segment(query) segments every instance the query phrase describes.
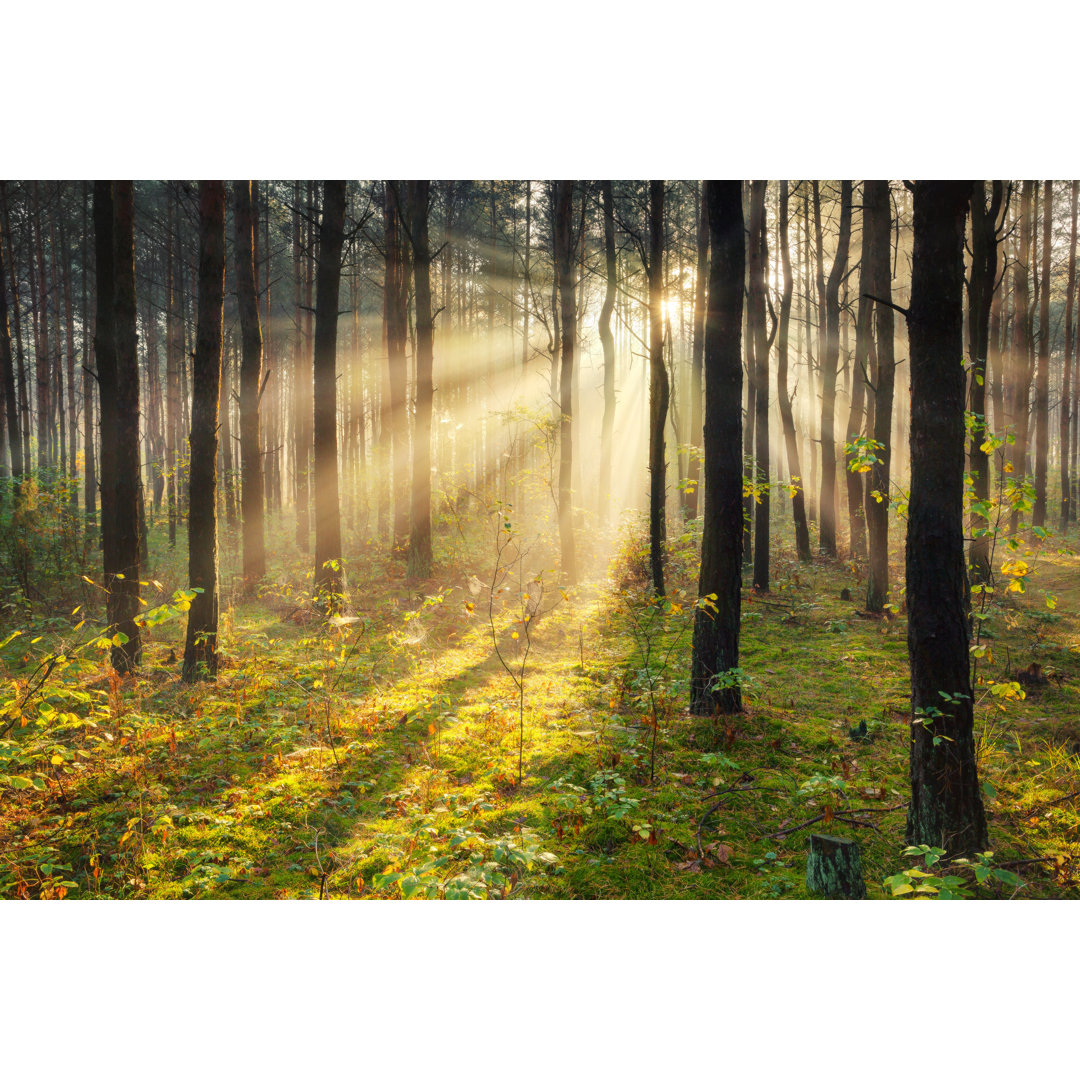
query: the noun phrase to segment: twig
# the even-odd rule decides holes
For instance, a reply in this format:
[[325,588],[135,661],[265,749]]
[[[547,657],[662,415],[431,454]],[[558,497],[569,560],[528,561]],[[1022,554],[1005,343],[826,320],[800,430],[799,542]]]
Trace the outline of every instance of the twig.
[[725,797],[731,793],[755,790],[751,784],[729,787],[720,792],[716,802],[705,811],[699,822],[696,833],[696,845],[699,858],[704,858],[704,854],[701,841],[701,835],[702,829],[707,820],[719,809]]

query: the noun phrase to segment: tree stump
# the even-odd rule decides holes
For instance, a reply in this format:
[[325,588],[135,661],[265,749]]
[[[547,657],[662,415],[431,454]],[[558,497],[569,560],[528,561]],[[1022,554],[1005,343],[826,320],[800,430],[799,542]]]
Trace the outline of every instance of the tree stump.
[[812,834],[809,839],[810,847],[806,869],[806,883],[809,890],[832,899],[865,899],[867,894],[862,872],[860,848],[855,841],[823,834]]

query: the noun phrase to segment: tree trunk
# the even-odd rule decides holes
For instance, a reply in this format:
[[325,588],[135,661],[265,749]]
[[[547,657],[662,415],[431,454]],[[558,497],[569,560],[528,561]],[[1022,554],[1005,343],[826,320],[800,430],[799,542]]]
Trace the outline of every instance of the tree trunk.
[[964,225],[972,183],[921,181],[915,187],[912,283],[908,321],[911,367],[911,484],[906,551],[906,586],[913,717],[910,749],[911,797],[907,825],[908,843],[941,846],[951,857],[968,856],[987,849],[987,831],[976,770],[963,529],[965,414],[965,377],[962,365]]
[[826,321],[824,347],[821,359],[822,374],[821,451],[821,489],[819,513],[820,525],[820,551],[824,556],[835,557],[837,553],[836,525],[837,517],[835,420],[835,395],[839,355],[840,285],[846,271],[850,233],[852,202],[852,181],[841,180],[841,210],[837,250],[825,289],[825,317]]
[[168,208],[166,331],[166,497],[168,510],[169,546],[175,549],[178,514],[178,450],[180,417],[179,382],[179,366],[182,354],[182,330],[180,324],[183,318],[182,306],[178,313],[175,283],[175,263],[182,257],[174,230],[175,199],[170,197]]
[[572,208],[574,180],[559,180],[556,185],[554,242],[557,277],[561,311],[561,360],[559,386],[560,452],[559,456],[558,507],[562,577],[569,584],[577,583],[577,572],[573,526],[571,485],[573,453],[572,383],[576,349],[577,306],[574,285],[574,246],[572,236]]
[[649,439],[650,505],[649,513],[650,535],[650,562],[653,587],[657,595],[664,596],[664,555],[666,544],[666,468],[664,435],[670,396],[670,387],[663,354],[663,246],[664,182],[653,180],[650,184],[650,239],[649,264],[647,268],[649,305],[650,388],[649,405],[650,410]]
[[766,325],[767,251],[765,204],[767,180],[751,183],[749,300],[749,323],[754,334],[755,388],[755,467],[754,556],[753,587],[762,592],[769,592],[770,484],[769,406],[770,398],[769,367],[769,343]]
[[[1019,484],[1027,474],[1027,452],[1029,428],[1029,396],[1031,360],[1031,320],[1029,286],[1029,265],[1033,240],[1032,211],[1033,181],[1024,180],[1021,191],[1019,254],[1014,264],[1014,286],[1013,343],[1005,389],[1007,415],[1015,436],[1009,463],[1012,469],[1011,481]],[[1010,516],[1008,531],[1010,536],[1014,535],[1019,525],[1020,509],[1014,509]]]
[[138,448],[139,392],[136,350],[132,185],[131,181],[95,181],[94,200],[97,276],[96,349],[101,407],[101,477],[104,586],[107,592],[107,619],[114,642],[111,652],[112,667],[121,675],[135,669],[141,658],[140,630],[135,618],[139,611],[139,459]]
[[219,613],[216,508],[217,486],[218,416],[221,377],[225,263],[225,189],[223,181],[199,181],[199,255],[197,331],[192,377],[192,403],[190,445],[189,548],[189,588],[201,590],[193,599],[189,610],[182,673],[184,681],[216,677],[218,666],[217,638]]
[[11,475],[14,483],[14,495],[17,503],[20,495],[23,472],[22,446],[19,422],[7,303],[7,289],[4,271],[4,236],[0,232],[0,378],[2,386],[8,444],[10,452]]
[[870,234],[868,254],[871,262],[867,283],[869,290],[880,302],[874,305],[872,333],[874,347],[872,357],[873,424],[872,437],[877,445],[865,492],[865,513],[868,536],[868,568],[866,604],[868,612],[881,613],[888,598],[889,590],[888,512],[890,503],[893,409],[895,374],[894,343],[894,312],[890,305],[892,296],[890,251],[892,215],[888,180],[869,180],[864,183],[863,207],[864,227]]
[[1059,527],[1063,533],[1076,515],[1070,497],[1070,410],[1072,402],[1073,362],[1073,324],[1075,296],[1078,207],[1078,193],[1080,189],[1080,181],[1073,179],[1071,187],[1071,221],[1065,318],[1064,363],[1059,425],[1059,433],[1061,453],[1061,488],[1062,494]]
[[342,602],[341,538],[337,449],[337,411],[336,366],[338,310],[345,218],[346,180],[325,180],[323,188],[324,193],[317,268],[316,301],[313,360],[314,376],[313,441],[314,448],[315,560],[314,582],[316,594],[328,611],[339,612]]
[[739,680],[728,673],[738,669],[741,598],[742,491],[743,483],[741,425],[742,370],[741,343],[745,249],[741,188],[739,181],[706,181],[711,251],[704,342],[705,395],[704,442],[705,493],[698,609],[695,614],[691,676],[691,711],[698,715],[740,712],[742,707]]
[[1050,324],[1050,272],[1053,199],[1053,180],[1044,180],[1043,185],[1043,225],[1041,290],[1039,308],[1039,336],[1035,386],[1036,390],[1035,412],[1036,416],[1035,483],[1036,496],[1033,511],[1033,526],[1042,528],[1047,520],[1047,478],[1049,435],[1049,364],[1051,329]]
[[997,218],[1002,202],[1003,186],[1001,181],[993,181],[990,211],[986,206],[984,181],[976,181],[973,186],[971,206],[972,264],[968,291],[969,349],[972,364],[971,377],[970,410],[974,417],[968,451],[969,470],[972,477],[972,501],[975,508],[982,504],[982,512],[974,508],[968,520],[972,538],[969,555],[972,580],[978,583],[987,583],[991,580],[989,506],[989,475],[991,460],[981,448],[989,432],[986,420],[986,383],[990,314],[997,274]]
[[604,355],[604,410],[602,422],[600,468],[597,482],[600,493],[600,520],[605,526],[608,522],[611,508],[611,474],[612,442],[616,404],[615,385],[615,341],[610,325],[616,297],[616,257],[612,182],[604,179],[601,183],[604,225],[605,277],[606,286],[605,295],[599,318],[598,329]]
[[242,546],[242,569],[245,585],[249,588],[265,576],[266,569],[264,530],[265,487],[260,428],[260,395],[262,379],[262,338],[259,315],[254,258],[254,239],[257,228],[257,209],[253,206],[251,181],[236,181],[233,186],[235,206],[234,215],[237,295],[241,327],[242,351],[240,375],[240,425]]
[[788,181],[782,180],[780,185],[779,226],[780,233],[779,242],[782,267],[783,283],[777,340],[778,354],[777,382],[778,386],[778,400],[786,448],[790,481],[793,489],[792,502],[797,555],[801,562],[808,563],[812,559],[805,505],[805,486],[802,474],[797,435],[793,416],[792,401],[788,391],[788,352],[790,317],[793,297],[793,276],[788,234],[789,216],[789,200]]
[[407,374],[406,357],[408,280],[404,255],[402,231],[400,220],[402,195],[399,181],[387,180],[385,184],[384,211],[385,239],[385,312],[388,356],[389,393],[393,487],[393,547],[396,554],[406,557],[409,534],[410,505],[406,495],[409,489],[408,424],[406,412]]
[[809,838],[809,850],[806,866],[806,883],[809,892],[821,894],[830,899],[866,899],[867,894],[863,874],[859,844],[852,840],[821,834],[811,834]]
[[431,435],[433,400],[433,325],[430,279],[429,231],[428,227],[430,180],[409,181],[408,190],[415,290],[416,348],[416,406],[413,459],[412,512],[408,573],[411,578],[424,579],[431,577],[433,566],[431,530]]
[[694,449],[691,453],[688,472],[689,488],[687,503],[687,513],[690,518],[697,518],[700,502],[703,388],[704,335],[709,242],[708,203],[704,191],[705,181],[700,183],[699,198],[700,204],[698,220],[691,368],[691,414],[690,427],[691,441]]

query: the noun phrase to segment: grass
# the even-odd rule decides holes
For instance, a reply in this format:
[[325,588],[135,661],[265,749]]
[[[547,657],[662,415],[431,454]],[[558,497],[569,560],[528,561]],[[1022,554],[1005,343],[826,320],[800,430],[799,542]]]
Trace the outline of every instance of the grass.
[[[862,615],[858,569],[840,564],[799,565],[777,544],[769,597],[745,596],[742,658],[746,712],[734,718],[700,719],[685,712],[696,544],[692,533],[673,543],[669,567],[672,607],[646,620],[638,553],[625,549],[611,570],[536,613],[525,677],[523,775],[518,784],[518,692],[492,647],[492,630],[468,583],[493,561],[483,533],[448,527],[441,533],[441,571],[419,587],[405,581],[403,564],[369,542],[350,575],[355,621],[330,626],[307,605],[308,559],[281,534],[272,586],[255,598],[223,590],[223,669],[216,682],[192,687],[177,681],[183,618],[155,627],[138,677],[118,681],[82,631],[73,630],[82,614],[60,617],[59,599],[95,603],[91,587],[59,580],[51,614],[21,610],[5,633],[23,630],[0,650],[12,726],[0,746],[0,896],[38,898],[528,897],[533,898],[803,898],[808,833],[824,831],[858,840],[870,898],[887,896],[882,880],[915,862],[902,854],[907,791],[908,678],[904,614],[882,620]],[[1076,553],[1054,541],[1019,553],[1035,566],[1024,593],[1001,593],[989,600],[978,692],[979,755],[995,863],[1015,868],[1021,885],[972,887],[979,897],[1075,897],[1080,760],[1080,588]],[[164,598],[183,584],[181,552],[170,551],[162,528],[153,532],[154,565]],[[498,647],[513,668],[523,646],[513,605],[497,599],[495,617]],[[75,658],[27,696],[43,658],[60,652]],[[236,537],[225,536],[222,579],[233,581]],[[1022,671],[1033,673],[1021,699],[1010,686]]]

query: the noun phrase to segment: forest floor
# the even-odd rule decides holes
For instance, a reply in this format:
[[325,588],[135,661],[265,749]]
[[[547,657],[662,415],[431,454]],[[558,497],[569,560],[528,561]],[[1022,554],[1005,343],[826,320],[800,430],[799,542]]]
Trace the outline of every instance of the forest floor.
[[[226,587],[222,600],[222,669],[216,681],[192,685],[178,681],[184,616],[153,626],[138,676],[118,680],[80,618],[21,611],[8,618],[0,651],[7,709],[0,718],[0,897],[235,898],[804,898],[807,837],[817,830],[858,840],[870,898],[890,896],[909,870],[937,871],[904,851],[909,730],[906,618],[900,610],[881,620],[862,613],[862,580],[856,568],[838,562],[800,565],[777,544],[769,595],[744,594],[742,664],[746,712],[733,718],[701,719],[685,711],[696,567],[691,533],[671,546],[669,602],[651,606],[642,587],[641,553],[627,543],[608,571],[572,590],[545,589],[525,634],[514,605],[497,593],[488,619],[492,556],[479,540],[445,545],[442,570],[421,584],[406,582],[404,565],[370,543],[351,577],[351,617],[329,624],[304,601],[306,558],[282,535],[279,548],[294,553],[256,598]],[[976,694],[979,760],[995,870],[961,868],[954,888],[976,897],[1076,898],[1080,839],[1080,559],[1063,541],[1010,553],[1013,571],[986,600]],[[144,591],[167,600],[183,582],[183,556],[158,525],[152,536],[154,577]],[[1025,591],[1005,592],[1018,558],[1026,561]],[[519,673],[525,659],[522,695],[504,665]],[[88,604],[96,586],[78,583]]]

